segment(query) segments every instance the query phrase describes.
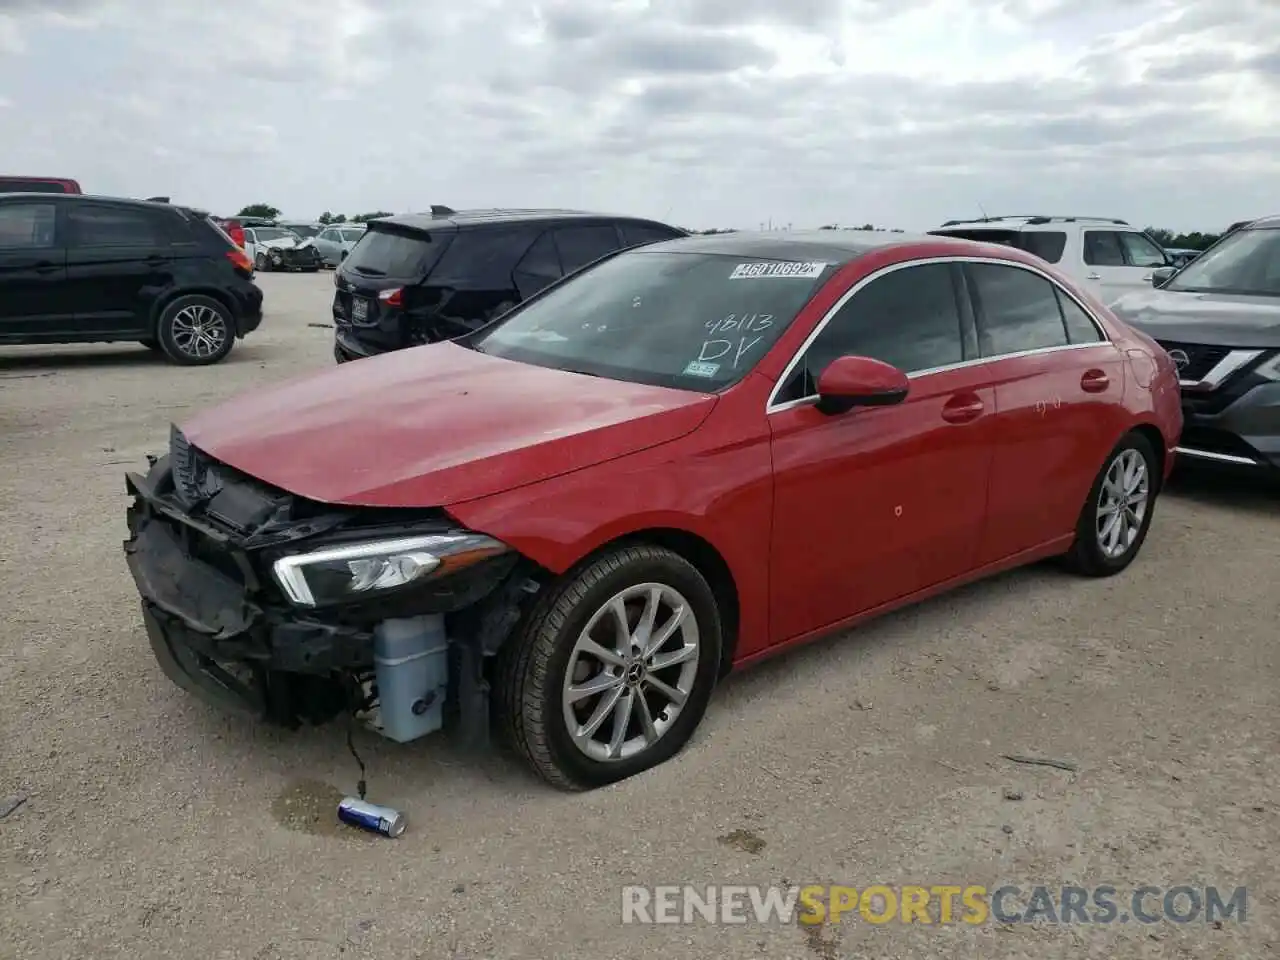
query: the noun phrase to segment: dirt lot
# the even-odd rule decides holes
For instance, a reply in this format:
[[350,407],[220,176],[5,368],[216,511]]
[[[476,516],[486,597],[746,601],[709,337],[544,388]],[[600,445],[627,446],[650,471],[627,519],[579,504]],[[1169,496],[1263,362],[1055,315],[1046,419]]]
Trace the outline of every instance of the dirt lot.
[[[283,734],[220,715],[171,686],[150,656],[119,544],[125,535],[123,473],[163,447],[169,422],[224,396],[331,363],[330,276],[264,276],[269,318],[222,366],[185,371],[156,360],[139,348],[0,349],[0,589],[7,606],[0,659],[0,796],[27,794],[27,802],[0,822],[0,958],[542,958],[1126,957],[1260,958],[1280,954],[1280,885],[1267,861],[1280,842],[1277,618],[1280,614],[1280,495],[1259,486],[1203,475],[1182,476],[1162,502],[1142,558],[1121,578],[1086,583],[1045,567],[1015,573],[786,656],[725,683],[692,747],[669,765],[611,789],[575,797],[541,787],[501,754],[467,756],[437,739],[403,747],[361,736],[372,798],[407,810],[411,828],[395,842],[333,826],[333,804],[358,778],[340,727]],[[622,926],[622,884],[822,883],[1115,885],[1122,893],[1142,884],[1248,886],[1247,922],[1062,927],[869,924],[851,915],[840,925],[811,931],[792,925]],[[1013,764],[1002,753],[1071,759],[1079,772]]]

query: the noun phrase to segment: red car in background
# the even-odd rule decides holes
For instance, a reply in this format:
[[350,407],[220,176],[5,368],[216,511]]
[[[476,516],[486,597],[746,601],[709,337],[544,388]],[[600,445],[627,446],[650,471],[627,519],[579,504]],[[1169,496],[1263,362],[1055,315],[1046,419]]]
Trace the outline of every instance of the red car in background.
[[73,179],[50,177],[39,177],[0,175],[0,193],[46,193],[83,194],[79,183]]
[[490,697],[522,756],[553,785],[578,789],[620,780],[672,757],[691,737],[722,674],[813,638],[998,571],[1056,555],[1084,576],[1120,573],[1140,552],[1182,428],[1177,372],[1165,352],[1043,261],[1010,247],[900,234],[825,231],[808,234],[724,234],[663,241],[611,255],[552,285],[470,336],[352,363],[236,399],[185,423],[147,475],[130,474],[129,557],[153,651],[168,675],[185,688],[292,723],[363,710],[393,739],[409,739],[448,724],[483,733]]

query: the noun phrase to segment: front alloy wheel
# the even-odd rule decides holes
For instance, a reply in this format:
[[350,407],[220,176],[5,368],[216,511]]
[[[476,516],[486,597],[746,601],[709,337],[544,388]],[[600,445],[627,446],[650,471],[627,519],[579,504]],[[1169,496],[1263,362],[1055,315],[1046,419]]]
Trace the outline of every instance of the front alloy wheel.
[[500,655],[497,701],[513,743],[537,774],[562,789],[585,789],[621,780],[668,760],[686,744],[704,714],[720,667],[721,617],[713,591],[697,568],[673,550],[639,543],[603,552],[551,586]]
[[699,657],[699,627],[688,602],[676,589],[661,583],[646,583],[624,588],[597,611],[579,635],[569,659],[562,690],[563,717],[575,745],[589,758],[606,762],[623,760],[651,747],[670,730],[690,697],[696,677]]

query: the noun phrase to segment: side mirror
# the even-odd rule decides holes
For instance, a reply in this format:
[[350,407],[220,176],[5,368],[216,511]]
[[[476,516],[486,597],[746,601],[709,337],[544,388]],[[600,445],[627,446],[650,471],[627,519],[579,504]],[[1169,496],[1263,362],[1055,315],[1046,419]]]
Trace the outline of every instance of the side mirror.
[[908,395],[910,384],[906,374],[889,364],[871,358],[858,356],[841,356],[832,361],[819,375],[817,385],[819,400],[817,406],[820,412],[831,415],[845,412],[857,406],[886,406],[902,402]]
[[1169,281],[1176,272],[1178,268],[1173,266],[1166,266],[1153,270],[1151,277],[1151,282],[1153,287],[1159,288]]

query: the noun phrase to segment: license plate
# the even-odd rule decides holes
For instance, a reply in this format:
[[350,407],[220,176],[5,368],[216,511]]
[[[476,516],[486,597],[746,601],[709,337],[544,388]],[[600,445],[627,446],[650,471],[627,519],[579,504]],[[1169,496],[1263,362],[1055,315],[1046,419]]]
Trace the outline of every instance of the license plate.
[[353,320],[358,321],[365,320],[368,312],[368,301],[360,298],[352,297],[351,316]]

